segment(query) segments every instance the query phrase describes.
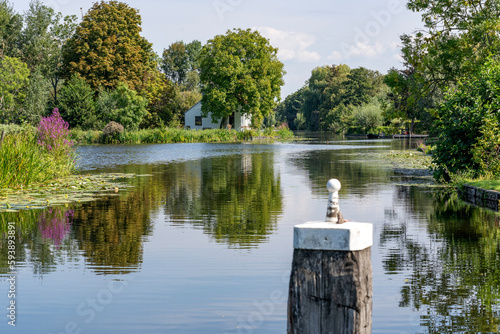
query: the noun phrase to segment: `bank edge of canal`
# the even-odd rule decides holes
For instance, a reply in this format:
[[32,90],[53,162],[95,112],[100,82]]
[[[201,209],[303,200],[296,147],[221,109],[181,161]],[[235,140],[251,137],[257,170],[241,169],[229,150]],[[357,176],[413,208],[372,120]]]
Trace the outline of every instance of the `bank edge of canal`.
[[[418,151],[417,152],[409,150],[411,151],[394,152],[394,151],[383,155],[390,160],[393,169],[395,173],[408,176],[422,177],[432,179],[432,157],[423,153]],[[487,208],[496,211],[500,211],[500,191],[488,189],[470,184],[466,181],[454,186],[456,189],[460,198],[465,201],[475,205]]]

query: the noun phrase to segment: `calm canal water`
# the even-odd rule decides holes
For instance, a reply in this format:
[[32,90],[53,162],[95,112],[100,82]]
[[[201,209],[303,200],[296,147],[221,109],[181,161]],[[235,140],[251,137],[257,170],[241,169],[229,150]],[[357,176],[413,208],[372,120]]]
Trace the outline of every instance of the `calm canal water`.
[[[0,292],[1,310],[0,333],[275,333],[286,333],[286,305],[292,257],[293,226],[307,221],[324,219],[328,194],[325,187],[327,180],[334,177],[341,180],[340,205],[345,218],[374,224],[374,242],[372,256],[374,276],[373,333],[500,333],[500,220],[498,214],[468,205],[427,185],[429,181],[395,174],[389,164],[377,163],[371,154],[387,150],[405,149],[406,143],[398,141],[336,141],[321,139],[297,143],[255,144],[188,144],[79,147],[79,168],[87,173],[113,172],[136,173],[137,177],[129,180],[133,187],[96,201],[16,213],[0,213],[3,231],[0,241]],[[9,278],[6,231],[8,221],[17,223],[16,327],[8,326]]]

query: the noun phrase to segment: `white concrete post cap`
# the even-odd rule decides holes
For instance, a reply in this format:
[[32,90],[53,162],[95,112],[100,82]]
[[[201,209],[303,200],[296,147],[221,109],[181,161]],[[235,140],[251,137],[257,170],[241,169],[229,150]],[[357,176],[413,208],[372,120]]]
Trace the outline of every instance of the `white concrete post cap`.
[[373,242],[373,225],[369,223],[347,222],[343,224],[334,224],[326,222],[316,221],[318,222],[309,222],[294,226],[294,249],[324,250],[347,251],[359,251],[372,246]]

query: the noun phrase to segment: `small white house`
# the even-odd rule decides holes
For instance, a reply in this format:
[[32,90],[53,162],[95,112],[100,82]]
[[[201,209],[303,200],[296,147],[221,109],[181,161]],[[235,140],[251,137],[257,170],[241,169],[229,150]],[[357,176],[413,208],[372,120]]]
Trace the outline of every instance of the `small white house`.
[[[209,113],[207,117],[203,117],[201,109],[202,105],[201,101],[200,101],[187,111],[184,116],[186,129],[217,129],[221,128],[221,120],[215,123],[212,122],[211,114]],[[231,125],[231,129],[239,130],[243,130],[250,129],[251,123],[250,118],[240,112],[235,112],[234,115],[230,116],[228,120],[228,124]]]

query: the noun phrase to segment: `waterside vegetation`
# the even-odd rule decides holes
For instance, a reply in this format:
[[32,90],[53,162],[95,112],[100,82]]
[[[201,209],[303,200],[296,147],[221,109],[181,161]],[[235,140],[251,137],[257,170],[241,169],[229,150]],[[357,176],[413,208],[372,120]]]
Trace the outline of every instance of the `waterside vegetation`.
[[108,134],[104,131],[90,130],[85,131],[77,129],[71,130],[70,134],[73,141],[79,144],[149,144],[172,143],[196,143],[200,142],[209,143],[234,142],[239,142],[255,140],[264,140],[268,141],[293,139],[294,135],[292,131],[286,128],[238,131],[233,130],[221,129],[191,130],[176,128],[157,128],[153,129],[141,129],[134,131],[125,131]]

